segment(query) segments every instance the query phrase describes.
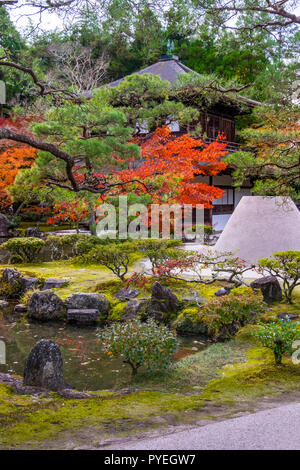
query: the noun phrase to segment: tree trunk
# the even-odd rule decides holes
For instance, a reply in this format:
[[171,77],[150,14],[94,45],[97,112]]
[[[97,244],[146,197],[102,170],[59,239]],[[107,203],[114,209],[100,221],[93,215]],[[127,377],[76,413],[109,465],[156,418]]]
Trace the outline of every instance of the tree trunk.
[[282,353],[281,353],[274,351],[275,361],[276,365],[281,365],[282,363]]
[[92,235],[96,236],[96,221],[93,204],[89,203],[90,218],[89,223],[89,229]]

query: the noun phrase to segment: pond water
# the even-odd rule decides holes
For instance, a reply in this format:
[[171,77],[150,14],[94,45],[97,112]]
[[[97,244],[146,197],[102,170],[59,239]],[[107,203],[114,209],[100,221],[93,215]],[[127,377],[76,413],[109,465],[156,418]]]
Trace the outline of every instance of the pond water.
[[[30,323],[19,315],[12,313],[12,307],[4,312],[0,312],[0,340],[6,344],[6,364],[0,364],[0,372],[12,374],[23,375],[25,360],[34,344],[41,339],[51,339],[59,345],[62,353],[64,365],[64,380],[79,390],[90,390],[113,389],[125,383],[131,373],[130,367],[118,359],[111,359],[102,351],[101,342],[98,337],[96,327],[80,327],[59,323]],[[193,337],[179,337],[180,348],[174,356],[175,361],[189,354],[193,354],[206,347],[205,340]]]

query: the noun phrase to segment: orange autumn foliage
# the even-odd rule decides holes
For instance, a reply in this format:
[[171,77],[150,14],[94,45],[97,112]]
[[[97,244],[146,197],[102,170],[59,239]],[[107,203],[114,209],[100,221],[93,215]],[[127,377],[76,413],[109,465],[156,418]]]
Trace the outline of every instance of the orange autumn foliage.
[[[22,169],[31,167],[36,157],[36,150],[25,145],[10,141],[3,140],[5,141],[1,141],[0,152],[0,211],[8,207],[12,202],[7,190],[8,187],[14,184],[15,179],[18,173]],[[29,134],[27,130],[28,121],[24,120],[20,118],[13,120],[12,119],[0,118],[0,127],[8,128],[12,130]]]
[[147,189],[142,187],[139,191],[150,192],[154,201],[176,202],[184,204],[202,204],[207,208],[212,208],[212,200],[222,197],[223,190],[207,184],[193,181],[196,176],[201,175],[207,176],[214,175],[225,169],[228,165],[221,160],[227,154],[226,143],[222,142],[224,136],[220,135],[214,142],[207,144],[201,139],[194,139],[188,134],[177,137],[173,136],[168,126],[157,129],[154,135],[141,144],[141,152],[144,162],[138,169],[122,171],[118,178],[127,181],[135,178],[146,183]]
[[80,198],[75,201],[76,202],[64,201],[54,204],[54,215],[47,220],[47,225],[51,225],[56,223],[65,222],[75,222],[77,224],[88,216],[89,212],[88,203],[85,199]]

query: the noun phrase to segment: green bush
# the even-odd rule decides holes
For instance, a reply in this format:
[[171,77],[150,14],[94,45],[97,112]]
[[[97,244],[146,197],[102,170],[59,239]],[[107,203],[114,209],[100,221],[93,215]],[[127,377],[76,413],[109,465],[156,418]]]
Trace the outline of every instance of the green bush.
[[46,249],[49,250],[49,255],[52,261],[57,260],[67,259],[73,257],[77,255],[77,244],[82,241],[83,242],[89,239],[91,235],[83,234],[73,234],[69,235],[62,235],[64,236],[52,235],[47,237],[45,245]]
[[177,331],[182,333],[203,334],[207,335],[215,340],[226,340],[235,335],[239,328],[248,323],[252,322],[265,311],[265,307],[262,296],[253,292],[251,288],[239,288],[231,290],[231,294],[211,299],[201,307],[186,308],[178,317],[175,323]]
[[39,238],[31,237],[19,237],[15,238],[11,238],[0,246],[0,250],[5,250],[9,251],[10,255],[10,263],[28,263],[36,261],[41,250],[45,246],[45,241]]
[[202,321],[207,325],[209,334],[216,339],[228,339],[234,335],[238,330],[241,327],[248,323],[252,322],[259,315],[263,314],[265,310],[265,306],[263,300],[262,295],[258,293],[254,293],[251,288],[242,288],[242,293],[240,288],[232,289],[231,294],[211,299],[208,303],[204,305],[199,316],[201,321]]
[[103,246],[119,244],[120,242],[118,239],[114,240],[106,239],[102,239],[96,236],[88,236],[84,238],[77,241],[75,248],[76,248],[76,254],[79,255],[87,254],[88,253],[96,247],[99,246]]
[[183,335],[205,335],[207,332],[207,328],[204,323],[199,321],[199,315],[200,307],[189,307],[184,309],[177,318],[174,325],[176,328],[177,332]]
[[182,245],[182,240],[172,239],[153,239],[149,238],[151,239],[144,239],[136,240],[132,242],[136,246],[138,250],[144,252],[156,250],[161,249],[171,248]]
[[272,350],[274,354],[275,363],[279,366],[282,362],[282,357],[284,353],[292,354],[292,347],[293,343],[296,339],[300,338],[299,322],[293,323],[288,317],[284,320],[279,318],[276,322],[268,323],[269,324],[260,323],[260,328],[256,331],[252,332],[252,335],[260,341],[262,345]]
[[112,309],[111,313],[109,315],[108,320],[113,322],[117,321],[121,321],[123,319],[124,311],[125,308],[127,304],[126,302],[120,302],[113,306]]
[[278,278],[282,281],[282,285],[283,289],[286,299],[289,303],[292,303],[292,294],[295,287],[300,285],[300,251],[288,251],[284,252],[277,252],[272,254],[273,258],[265,258],[259,260],[259,266],[266,270],[269,274]]
[[114,357],[122,356],[123,362],[129,364],[132,369],[132,375],[136,375],[139,367],[144,366],[149,370],[160,369],[166,369],[171,362],[172,354],[176,352],[178,346],[176,334],[164,326],[159,326],[151,318],[147,323],[143,323],[138,320],[133,320],[125,324],[118,323],[103,331],[99,336],[103,342],[104,350],[110,355]]

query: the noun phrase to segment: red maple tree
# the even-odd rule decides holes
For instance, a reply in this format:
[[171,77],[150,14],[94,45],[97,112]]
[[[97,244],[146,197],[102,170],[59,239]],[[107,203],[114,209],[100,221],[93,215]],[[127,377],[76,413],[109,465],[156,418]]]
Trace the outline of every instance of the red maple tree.
[[88,202],[83,198],[78,198],[75,202],[66,201],[62,201],[55,204],[53,208],[54,214],[47,221],[47,225],[51,225],[56,223],[67,222],[74,222],[76,225],[76,229],[78,233],[79,229],[79,223],[83,220],[89,215],[89,211]]
[[[24,168],[28,168],[32,166],[37,155],[37,151],[31,147],[11,141],[3,140],[0,146],[0,210],[5,210],[12,202],[7,190],[8,187],[14,184],[15,179],[19,171]],[[18,118],[14,119],[10,118],[0,118],[0,128],[8,128],[12,130],[29,134],[28,129],[27,131],[29,121],[22,118]]]
[[[123,181],[129,181],[135,178],[144,182],[145,187],[139,185],[131,189],[141,192],[149,192],[152,196],[153,201],[175,202],[185,204],[203,204],[205,208],[211,208],[213,200],[222,197],[224,191],[206,183],[192,181],[197,175],[215,175],[226,168],[227,164],[222,161],[223,157],[227,154],[226,148],[227,144],[223,142],[225,136],[219,135],[214,142],[208,144],[202,139],[193,139],[189,133],[178,137],[173,137],[170,128],[166,126],[157,129],[153,135],[140,143],[143,160],[143,164],[137,169],[126,170],[119,173],[119,179]],[[130,190],[126,186],[126,191]]]

